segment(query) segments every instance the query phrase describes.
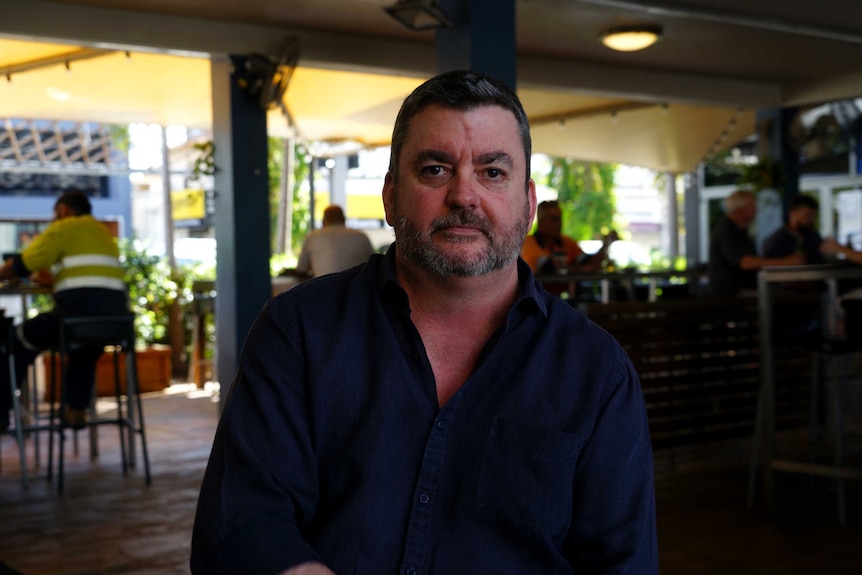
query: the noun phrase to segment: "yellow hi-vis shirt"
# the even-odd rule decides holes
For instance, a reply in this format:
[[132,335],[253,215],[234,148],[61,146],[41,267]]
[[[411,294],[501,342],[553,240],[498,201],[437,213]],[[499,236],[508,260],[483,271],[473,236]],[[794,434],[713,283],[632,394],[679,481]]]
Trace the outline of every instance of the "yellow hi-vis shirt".
[[22,251],[21,255],[24,265],[31,271],[51,269],[55,280],[54,293],[70,289],[95,287],[125,291],[124,273],[119,258],[119,251],[116,240],[107,227],[90,215],[67,217],[53,222]]

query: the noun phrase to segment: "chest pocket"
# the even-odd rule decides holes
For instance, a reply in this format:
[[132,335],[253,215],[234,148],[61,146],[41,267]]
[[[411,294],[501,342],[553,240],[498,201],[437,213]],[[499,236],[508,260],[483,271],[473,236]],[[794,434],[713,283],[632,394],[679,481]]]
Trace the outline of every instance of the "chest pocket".
[[504,521],[542,535],[557,534],[567,529],[571,519],[573,482],[578,456],[584,440],[582,436],[524,425],[497,417],[493,420],[485,447],[480,471],[477,498],[477,506],[480,512],[495,519]]

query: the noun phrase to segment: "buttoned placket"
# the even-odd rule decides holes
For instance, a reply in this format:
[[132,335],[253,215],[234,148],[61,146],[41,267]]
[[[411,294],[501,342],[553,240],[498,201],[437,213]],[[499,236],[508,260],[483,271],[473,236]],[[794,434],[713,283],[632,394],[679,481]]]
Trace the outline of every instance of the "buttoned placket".
[[428,436],[415,488],[413,493],[403,555],[400,571],[403,575],[419,575],[428,573],[429,568],[431,539],[430,530],[437,490],[445,456],[448,423],[453,418],[462,394],[458,392],[452,397],[438,414],[434,421]]

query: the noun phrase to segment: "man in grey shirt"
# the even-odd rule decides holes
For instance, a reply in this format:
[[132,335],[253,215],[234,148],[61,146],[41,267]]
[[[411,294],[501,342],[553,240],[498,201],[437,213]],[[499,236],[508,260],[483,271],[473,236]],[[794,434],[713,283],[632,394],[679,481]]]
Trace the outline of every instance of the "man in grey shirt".
[[345,270],[365,262],[374,251],[373,247],[366,234],[358,230],[350,229],[345,226],[345,217],[342,208],[337,205],[330,205],[324,210],[322,229],[313,231],[305,238],[296,268],[297,272],[304,273],[312,277],[316,277]]

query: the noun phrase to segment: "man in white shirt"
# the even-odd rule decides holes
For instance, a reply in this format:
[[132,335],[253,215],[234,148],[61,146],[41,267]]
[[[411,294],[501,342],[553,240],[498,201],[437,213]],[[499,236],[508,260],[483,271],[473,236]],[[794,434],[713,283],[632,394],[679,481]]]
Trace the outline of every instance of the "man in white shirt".
[[366,234],[358,230],[350,229],[345,226],[345,217],[342,208],[337,205],[330,205],[324,211],[322,229],[313,231],[305,238],[296,269],[298,273],[304,273],[312,277],[316,277],[345,270],[365,262],[374,251],[373,247]]

